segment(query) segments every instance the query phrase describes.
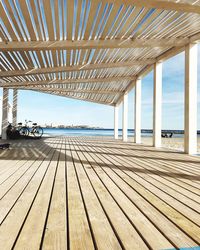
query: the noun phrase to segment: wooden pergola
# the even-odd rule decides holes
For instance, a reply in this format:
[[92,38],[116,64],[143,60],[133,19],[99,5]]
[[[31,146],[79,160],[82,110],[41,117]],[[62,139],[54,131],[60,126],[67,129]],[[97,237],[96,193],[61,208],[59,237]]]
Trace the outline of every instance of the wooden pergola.
[[118,105],[123,102],[123,140],[127,141],[127,94],[135,87],[136,94],[135,103],[135,142],[140,144],[141,136],[141,78],[153,69],[154,73],[154,146],[159,147],[161,142],[162,62],[167,59],[185,50],[185,153],[196,153],[197,111],[197,43],[200,38],[200,0],[103,0],[99,1],[93,0],[35,0],[13,0],[9,1],[3,0],[0,3],[0,87],[3,87],[3,127],[2,138],[6,138],[8,90],[14,88],[14,125],[17,120],[17,90],[21,89],[37,91],[102,104],[115,106],[115,138],[118,138]]

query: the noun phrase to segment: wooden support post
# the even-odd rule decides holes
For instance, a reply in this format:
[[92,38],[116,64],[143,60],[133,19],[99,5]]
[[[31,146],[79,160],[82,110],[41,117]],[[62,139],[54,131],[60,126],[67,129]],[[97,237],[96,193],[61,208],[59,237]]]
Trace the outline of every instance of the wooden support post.
[[185,132],[184,141],[184,147],[185,153],[191,154],[195,154],[197,151],[197,64],[198,48],[197,44],[188,44],[190,45],[186,46],[185,53],[185,107],[184,128],[184,134]]
[[17,89],[13,89],[13,103],[12,116],[13,120],[12,122],[13,126],[16,126],[17,124],[17,110],[18,96],[18,91]]
[[118,110],[119,110],[118,106],[115,106],[114,109],[114,138],[117,139],[118,139]]
[[123,119],[122,130],[123,128],[122,134],[122,138],[124,142],[126,142],[128,138],[127,134],[127,130],[128,116],[128,93],[125,93],[123,97]]
[[135,127],[134,125],[135,131],[135,143],[141,143],[141,81],[139,78],[136,82],[135,87],[135,117],[134,121]]
[[162,63],[158,63],[154,64],[154,89],[153,108],[153,146],[156,147],[161,147],[161,133],[162,115]]
[[7,139],[7,135],[6,132],[8,124],[8,100],[9,90],[5,88],[3,88],[3,93],[2,108],[2,139]]

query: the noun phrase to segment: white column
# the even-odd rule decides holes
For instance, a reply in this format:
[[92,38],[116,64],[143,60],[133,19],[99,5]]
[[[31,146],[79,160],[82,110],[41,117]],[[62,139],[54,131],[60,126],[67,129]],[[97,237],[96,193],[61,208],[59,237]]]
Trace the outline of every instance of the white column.
[[184,121],[185,119],[184,129],[185,133],[184,140],[184,147],[185,153],[191,154],[195,154],[197,151],[197,64],[198,48],[197,44],[193,45],[194,44],[189,44],[191,45],[186,46],[185,53],[185,114]]
[[3,94],[2,109],[2,139],[7,139],[6,128],[7,130],[8,122],[8,98],[9,90],[5,88],[3,88]]
[[135,143],[141,143],[141,81],[139,78],[136,82],[135,89],[135,116],[134,120],[135,136]]
[[13,104],[12,115],[13,119],[12,123],[14,127],[15,126],[17,125],[17,110],[18,96],[18,91],[17,89],[13,89]]
[[115,106],[114,109],[114,138],[117,139],[118,139],[118,110],[119,110],[118,106]]
[[126,142],[128,138],[127,135],[127,131],[128,115],[128,94],[126,94],[128,93],[124,94],[123,101],[123,118],[122,131],[123,129],[122,134],[122,138],[124,142]]
[[158,63],[154,64],[154,88],[153,107],[153,146],[156,147],[161,147],[161,133],[162,115],[162,63]]

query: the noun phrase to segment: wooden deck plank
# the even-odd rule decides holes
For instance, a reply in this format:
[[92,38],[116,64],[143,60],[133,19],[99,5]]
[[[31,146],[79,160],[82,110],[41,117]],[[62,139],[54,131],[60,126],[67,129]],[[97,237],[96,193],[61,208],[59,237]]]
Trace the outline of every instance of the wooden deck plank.
[[[129,198],[147,217],[151,222],[158,227],[164,236],[165,234],[167,238],[177,247],[186,246],[190,247],[195,245],[195,242],[191,240],[191,239],[181,232],[179,228],[177,228],[174,224],[167,220],[165,216],[164,216],[142,197],[129,186],[113,171],[109,161],[102,155],[98,154],[98,161],[97,161],[100,165],[99,160],[102,160],[103,166],[102,164],[102,168],[114,182],[116,186],[119,186],[120,188]],[[158,234],[152,239],[159,239],[159,234]],[[95,156],[95,153],[91,153],[91,155]],[[84,147],[83,152],[85,152],[86,151]],[[96,163],[95,165],[95,170],[96,168]],[[139,227],[140,229],[141,231],[141,227]],[[138,218],[137,215],[136,218]],[[162,236],[161,239],[162,241]]]
[[[54,180],[57,169],[58,160],[59,154],[59,147],[58,150],[54,150],[52,158],[49,162],[48,169],[45,175],[40,187],[37,195],[26,220],[21,230],[19,237],[18,237],[15,245],[15,249],[21,249],[25,246],[25,244],[28,249],[39,249],[42,242],[43,233],[46,228],[45,222],[48,214],[48,210],[50,202],[52,190],[53,190]],[[34,238],[30,239],[30,235],[31,235],[34,234]]]
[[[18,199],[37,171],[41,164],[45,159],[45,157],[42,158],[44,159],[32,160],[28,161],[23,167],[25,167],[24,172],[20,178],[13,181],[10,177],[8,184],[7,182],[3,183],[4,185],[1,186],[0,192],[1,196],[0,203],[0,225],[9,212],[12,207]],[[47,155],[52,150],[48,148],[43,152]],[[15,175],[12,176],[15,177]]]
[[[193,221],[199,225],[200,221],[199,219],[196,219],[196,215],[198,218],[198,214],[192,213],[192,217],[191,214],[190,216],[191,212],[189,209],[194,209],[194,211],[196,207],[197,213],[199,213],[199,204],[189,199],[183,195],[170,189],[165,186],[162,189],[160,183],[156,180],[155,179],[152,183],[152,177],[148,177],[148,170],[147,172],[145,167],[145,174],[141,171],[137,171],[138,169],[137,159],[134,159],[134,161],[130,161],[130,158],[122,157],[123,156],[116,157],[121,160],[119,161],[125,163],[126,163],[126,167],[129,168],[130,163],[133,168],[133,170],[136,170],[136,176],[138,181],[144,183],[144,187],[145,186],[150,188],[148,189],[161,198],[164,197],[163,199],[176,208],[178,207],[183,213],[184,214],[189,216],[187,217],[193,219]],[[188,208],[189,206],[190,204],[190,208]]]
[[[186,184],[187,188],[191,188],[194,193],[199,194],[199,189],[200,187],[198,183],[194,183],[194,181],[191,182],[190,180],[193,180],[194,177],[184,173],[183,174],[176,170],[176,163],[173,165],[174,169],[170,168],[169,162],[167,161],[160,163],[160,161],[150,159],[150,156],[146,161],[146,157],[141,157],[141,159],[135,158],[134,157],[133,162],[141,160],[141,163],[142,167],[145,163],[145,170],[147,166],[149,166],[154,169],[157,165],[157,170],[165,176],[165,175],[173,177],[171,179],[176,181],[181,185],[185,186]],[[100,147],[97,149],[102,153],[109,153],[111,156],[114,152],[115,154],[116,155],[127,156],[127,154],[123,146],[118,147],[118,149],[123,148],[123,152],[120,153],[115,151],[115,147],[113,150],[112,144],[110,145],[109,143],[110,148],[112,148],[112,152],[108,152],[105,150],[109,147],[106,146],[102,148]],[[134,151],[143,151],[143,156],[145,155],[146,156],[147,147],[143,146],[144,145],[140,145],[138,146],[134,146]],[[151,146],[150,148],[149,146],[149,151],[153,151]],[[133,148],[131,148],[131,152],[128,153],[132,153],[133,155]],[[128,144],[126,148],[130,148],[130,144]],[[199,179],[199,176],[195,176],[195,178]],[[170,154],[170,156],[166,155],[166,157],[171,157],[171,153]],[[96,147],[99,145],[99,141],[98,144],[94,146]],[[165,150],[165,153],[170,152],[171,152],[170,150],[169,152]],[[184,157],[187,157],[186,154]],[[174,152],[173,151],[172,154],[174,154]],[[83,144],[82,140],[81,143]],[[92,150],[95,151],[95,150],[96,149]],[[155,173],[158,174],[158,172]],[[184,159],[183,157],[181,158]]]
[[[181,228],[196,241],[199,242],[200,240],[200,236],[199,238],[200,232],[200,228],[196,225],[193,223],[187,218],[172,207],[165,203],[160,197],[155,195],[155,194],[150,192],[140,181],[142,180],[136,176],[134,172],[128,170],[131,170],[127,168],[126,174],[123,177],[124,180],[138,192],[144,197],[151,202],[151,204],[158,208],[161,211],[171,220],[177,225]],[[121,160],[116,161],[117,156],[109,156],[105,155],[105,157],[109,158],[111,163],[118,168],[113,168],[120,176],[123,172],[119,170],[128,165],[124,163],[123,159]],[[193,211],[191,211],[191,216],[193,215]],[[195,218],[199,219],[199,215]]]
[[[141,164],[142,167],[145,163],[145,168],[146,170],[147,166],[151,166],[149,167],[155,169],[156,165],[157,166],[157,170],[164,175],[171,176],[173,181],[174,180],[177,181],[179,184],[180,185],[184,186],[185,182],[187,187],[188,188],[192,188],[195,193],[199,194],[199,188],[200,188],[198,183],[195,184],[196,188],[191,185],[193,182],[194,184],[194,175],[182,174],[179,172],[170,168],[168,162],[162,163],[159,162],[161,161],[155,160],[154,161],[150,159],[146,160],[145,157],[144,157],[140,159],[136,158],[132,159],[132,161],[137,162],[140,167]],[[114,153],[117,155],[127,157],[127,153],[124,153],[124,151],[126,152],[127,150],[123,150],[123,154],[118,152],[116,152],[116,148],[114,151],[112,148],[112,153],[110,151],[110,154]],[[200,179],[199,175],[195,175],[195,179]],[[101,148],[99,152],[103,152]],[[176,164],[174,164],[174,169],[176,166]],[[145,154],[146,155],[146,151],[143,151]],[[107,148],[102,149],[105,151],[106,149]],[[136,148],[136,152],[138,149],[139,148]],[[131,153],[132,152],[129,152],[129,156]],[[191,183],[190,179],[193,180]],[[134,154],[132,157],[134,157],[135,153]],[[159,174],[157,171],[156,174]],[[140,146],[140,150],[142,150],[141,148]],[[189,179],[187,182],[187,178]],[[106,150],[105,154],[107,152]],[[129,147],[128,145],[127,148]]]
[[185,155],[181,153],[166,149],[156,149],[150,146],[138,145],[130,142],[126,143],[103,137],[56,137],[43,139],[39,141],[32,140],[28,141],[13,141],[11,150],[0,153],[0,249],[89,249],[166,249],[200,246],[200,158]]
[[[88,153],[84,154],[86,158],[97,175],[103,182],[117,203],[118,204],[120,204],[120,207],[127,216],[131,222],[137,229],[139,231],[143,238],[148,244],[153,249],[158,249],[158,247],[165,249],[169,248],[173,248],[173,246],[155,227],[152,223],[150,223],[148,219],[138,210],[125,195],[109,178],[102,170],[100,166],[103,162],[99,163],[99,159],[97,162],[94,162],[95,156],[94,154],[92,158]],[[149,243],[146,239],[149,238],[149,232],[151,232],[152,236],[153,237],[149,239]],[[131,243],[130,246],[130,250],[132,246],[132,244]],[[126,236],[128,240],[128,235],[126,235]],[[137,218],[137,220],[134,219]],[[129,239],[128,242],[130,242]]]
[[9,161],[4,167],[4,172],[3,170],[1,174],[0,172],[0,184],[4,183],[7,179],[20,169],[27,161],[28,160],[21,160],[16,162],[14,161],[13,163],[9,164]]
[[[115,234],[112,229],[111,225],[110,225],[108,220],[95,193],[85,172],[81,162],[79,161],[78,160],[78,156],[76,152],[72,151],[72,155],[74,162],[76,172],[80,183],[81,189],[84,199],[85,204],[90,222],[95,241],[95,244],[98,249],[121,249],[121,247]],[[75,147],[71,146],[72,150]]]
[[114,227],[124,249],[148,249],[147,245],[146,244],[136,230],[131,224],[123,212],[113,198],[109,193],[91,167],[89,163],[84,163],[87,162],[87,161],[84,156],[81,152],[77,152],[84,166],[86,172],[90,179],[93,186],[93,187],[98,195],[99,199],[100,199],[106,213],[113,226]]
[[[162,167],[162,163],[154,162],[154,164],[152,164],[148,161],[141,161],[141,164],[137,164],[142,168],[140,169],[145,169],[149,170],[152,175],[154,174],[155,179],[157,176],[157,175],[162,177],[162,180],[159,181],[161,181],[167,185],[178,190],[185,195],[187,194],[191,199],[198,200],[199,202],[199,189],[193,187],[184,181],[184,175],[182,179],[181,177],[177,175],[170,171],[169,170],[169,169],[165,171]],[[145,167],[143,167],[144,165],[145,163]]]
[[[31,148],[31,151],[29,152],[28,159],[27,158],[27,154],[21,153],[21,157],[16,158],[18,159],[13,159],[13,155],[18,155],[19,157],[20,152],[18,147],[12,148],[9,150],[5,150],[5,155],[1,156],[0,157],[1,161],[0,172],[0,182],[1,184],[3,180],[9,176],[9,173],[13,173],[13,169],[15,169],[17,170],[20,165],[21,167],[21,165],[32,157],[35,156],[35,158],[39,157],[40,156],[36,153],[39,151],[40,153],[40,147],[42,147],[45,145],[42,143],[38,145],[37,144],[37,148]],[[33,151],[35,150],[36,152]],[[16,153],[17,152],[19,153]]]
[[66,172],[65,149],[65,144],[63,143],[61,147],[61,148],[58,165],[53,192],[48,216],[47,220],[45,233],[44,235],[44,239],[42,243],[42,249],[68,249],[67,244],[68,239],[67,234],[68,236],[67,229],[67,204],[66,200],[67,196],[66,191],[66,184],[67,186],[66,179]]
[[72,156],[70,150],[69,145],[66,145],[67,153],[66,152],[67,160],[67,172],[68,194],[68,203],[69,225],[69,241],[70,249],[78,250],[78,249],[82,250],[83,249],[87,250],[88,249],[95,249],[90,229],[87,218],[86,213],[82,199],[80,190],[73,162],[72,161]]
[[[178,158],[176,159],[171,158],[167,160],[166,157],[167,156],[168,158],[168,154],[162,155],[161,154],[156,157],[157,156],[151,155],[144,155],[141,151],[139,155],[138,151],[135,155],[135,157],[142,158],[143,160],[147,159],[151,162],[155,162],[157,161],[166,165],[166,161],[167,163],[168,168],[169,168],[183,172],[187,174],[189,174],[190,172],[191,175],[198,174],[200,173],[198,166],[194,165],[192,161],[188,160],[188,161],[186,160],[184,161]],[[126,151],[125,149],[124,154]],[[200,163],[199,161],[198,164]],[[189,163],[191,164],[188,164]]]
[[[158,169],[157,168],[158,172],[152,172],[152,166],[156,165],[154,164],[150,164],[146,161],[143,161],[139,159],[131,158],[125,156],[124,158],[123,156],[123,160],[127,161],[127,163],[131,163],[135,171],[136,171],[147,180],[151,183],[154,184],[160,189],[164,191],[177,199],[182,202],[185,203],[193,209],[197,208],[196,209],[197,212],[200,212],[199,201],[200,203],[200,196],[194,194],[184,189],[182,191],[184,192],[179,192],[180,188],[176,185],[174,185],[174,189],[172,188],[173,184],[173,183],[169,181],[170,182],[165,181],[165,180],[162,175],[162,172]],[[190,197],[188,198],[185,194],[187,192]],[[193,201],[192,199],[193,196]]]
[[[21,229],[22,228],[30,209],[34,202],[40,186],[48,169],[49,164],[49,160],[45,160],[41,163],[40,167],[34,176],[29,184],[24,191],[20,198],[12,209],[3,223],[0,228],[0,249],[11,249],[14,245]],[[51,158],[52,152],[53,150],[52,149],[49,155],[48,156],[50,160]]]
[[[24,161],[23,159],[20,163],[22,164],[16,164],[18,165],[17,169],[13,169],[13,171],[9,173],[9,176],[5,177],[7,178],[3,180],[0,185],[0,199],[2,199],[2,198],[9,189],[11,189],[14,184],[28,171],[36,160],[36,159],[33,159],[33,157],[30,157],[30,159]],[[46,148],[42,148],[41,151],[45,153],[45,150]],[[47,154],[49,150],[49,149],[47,150],[46,151]],[[39,159],[39,158],[37,159],[38,161]]]

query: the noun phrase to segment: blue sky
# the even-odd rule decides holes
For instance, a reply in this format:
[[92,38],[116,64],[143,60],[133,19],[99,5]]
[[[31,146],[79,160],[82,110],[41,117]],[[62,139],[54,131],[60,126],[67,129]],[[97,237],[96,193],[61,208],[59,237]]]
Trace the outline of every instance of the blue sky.
[[[50,124],[53,122],[54,124],[75,125],[84,125],[97,126],[107,128],[113,128],[113,107],[81,101],[46,94],[42,94],[30,91],[19,91],[18,116],[18,121],[23,121],[27,119],[43,124]],[[162,108],[163,112],[162,119],[162,129],[183,129],[184,123],[183,116],[184,108],[183,104],[184,98],[184,52],[163,63],[163,103]],[[142,128],[152,128],[153,85],[153,74],[151,71],[142,81]],[[134,106],[134,91],[129,92],[129,128],[133,128]],[[200,129],[200,46],[199,44],[198,59],[199,57],[198,66],[198,129]],[[122,110],[120,106],[119,115],[119,128],[121,128],[121,116]],[[0,95],[2,95],[2,89],[0,89]]]

